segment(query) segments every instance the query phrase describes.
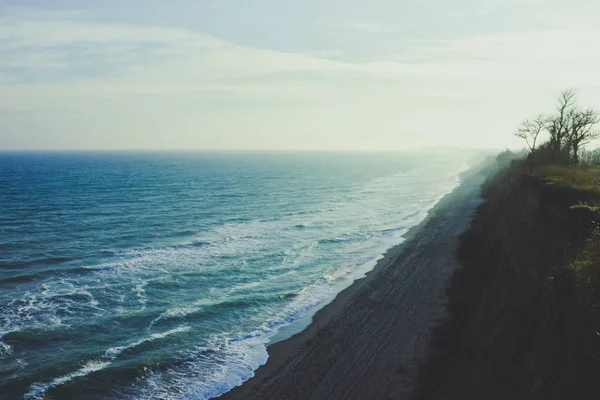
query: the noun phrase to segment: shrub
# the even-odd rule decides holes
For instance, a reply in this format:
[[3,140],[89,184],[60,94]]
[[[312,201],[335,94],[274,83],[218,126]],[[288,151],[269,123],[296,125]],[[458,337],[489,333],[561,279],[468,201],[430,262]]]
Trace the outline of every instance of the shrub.
[[564,150],[557,150],[554,145],[550,142],[546,142],[541,145],[534,151],[530,153],[527,159],[528,164],[534,167],[538,166],[551,164],[560,165],[569,165],[570,159],[568,151]]

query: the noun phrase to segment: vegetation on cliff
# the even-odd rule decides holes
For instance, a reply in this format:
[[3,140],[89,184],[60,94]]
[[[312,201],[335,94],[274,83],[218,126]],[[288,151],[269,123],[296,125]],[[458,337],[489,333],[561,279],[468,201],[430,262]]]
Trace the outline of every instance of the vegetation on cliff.
[[[550,115],[539,114],[536,118],[524,121],[515,135],[524,139],[531,152],[530,162],[533,155],[536,163],[548,163],[573,164],[577,165],[580,161],[580,156],[584,146],[600,136],[595,127],[600,121],[600,113],[592,108],[583,108],[578,105],[577,93],[573,90],[566,90],[559,95],[555,111]],[[542,146],[537,146],[539,140],[543,139],[543,135],[547,135],[548,139]]]
[[[573,142],[574,133],[582,132],[576,123],[579,119],[572,97],[566,91],[561,98],[556,116],[540,117],[526,123],[534,134],[529,136],[530,154],[490,177],[483,188],[484,201],[474,217],[470,228],[461,238],[459,257],[463,267],[455,273],[448,291],[449,299],[448,310],[450,317],[435,331],[432,343],[433,357],[421,372],[416,399],[597,399],[600,391],[600,252],[600,168],[595,164],[596,152],[586,152]],[[549,140],[541,146],[535,133],[537,128],[548,131]],[[590,139],[595,136],[594,124],[585,127]],[[501,158],[504,162],[508,157],[505,153]]]

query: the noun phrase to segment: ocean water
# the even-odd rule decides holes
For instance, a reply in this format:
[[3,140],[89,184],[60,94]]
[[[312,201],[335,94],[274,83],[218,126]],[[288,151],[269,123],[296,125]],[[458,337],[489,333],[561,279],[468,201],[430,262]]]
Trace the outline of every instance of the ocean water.
[[289,332],[297,321],[334,297],[338,280],[370,267],[386,250],[402,241],[401,235],[424,219],[436,202],[458,184],[458,176],[472,152],[426,151],[411,153],[0,153],[0,399],[210,399],[251,377],[255,369],[267,360],[266,345],[284,326]]

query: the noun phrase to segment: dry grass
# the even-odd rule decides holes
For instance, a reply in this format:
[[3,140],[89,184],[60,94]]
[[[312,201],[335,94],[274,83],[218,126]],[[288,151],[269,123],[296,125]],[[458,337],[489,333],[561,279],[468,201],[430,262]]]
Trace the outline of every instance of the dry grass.
[[548,165],[538,168],[538,175],[544,178],[551,183],[557,183],[586,190],[600,190],[598,171],[581,168],[569,168],[556,165]]

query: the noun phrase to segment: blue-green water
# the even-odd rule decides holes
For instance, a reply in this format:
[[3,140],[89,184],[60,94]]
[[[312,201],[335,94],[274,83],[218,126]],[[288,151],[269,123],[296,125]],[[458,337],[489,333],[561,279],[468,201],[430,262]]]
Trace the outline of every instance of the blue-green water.
[[429,209],[458,183],[457,173],[464,168],[468,153],[435,152],[383,154],[263,153],[0,153],[0,398],[87,399],[104,398],[177,399],[205,399],[221,394],[251,376],[254,369],[266,361],[266,344],[279,330],[332,298],[336,280],[377,260],[384,251],[401,241],[401,235],[424,218]]

